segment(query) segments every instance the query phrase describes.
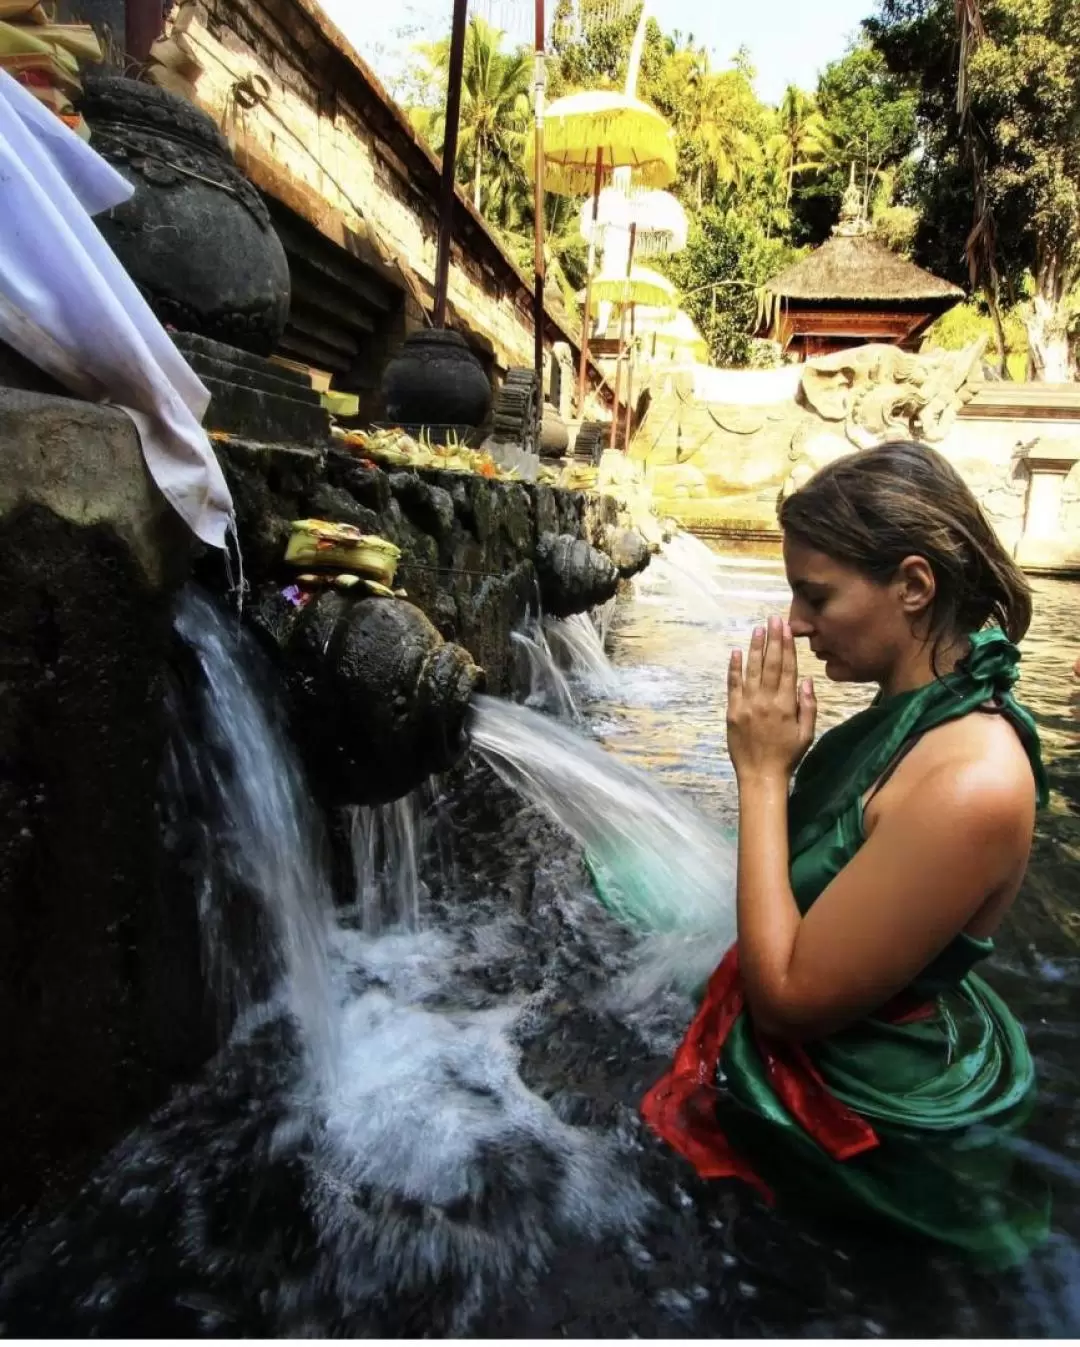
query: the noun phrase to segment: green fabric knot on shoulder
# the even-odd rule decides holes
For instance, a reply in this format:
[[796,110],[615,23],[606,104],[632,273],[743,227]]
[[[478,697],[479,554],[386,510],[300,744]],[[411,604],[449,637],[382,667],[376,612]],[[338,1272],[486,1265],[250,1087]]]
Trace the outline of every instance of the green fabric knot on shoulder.
[[956,673],[978,683],[987,683],[1004,693],[1012,689],[1019,679],[1020,651],[1000,628],[991,627],[970,635],[970,649],[968,655],[958,663]]

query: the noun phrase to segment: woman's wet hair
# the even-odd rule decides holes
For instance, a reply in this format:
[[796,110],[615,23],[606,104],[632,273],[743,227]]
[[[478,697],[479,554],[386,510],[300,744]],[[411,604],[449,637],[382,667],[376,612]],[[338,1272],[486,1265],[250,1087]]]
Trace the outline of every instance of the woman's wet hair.
[[859,571],[881,585],[892,581],[904,559],[918,555],[930,564],[937,582],[928,635],[937,649],[940,643],[996,623],[1015,642],[1026,634],[1032,617],[1031,591],[1025,577],[1004,548],[971,491],[945,457],[921,443],[903,441],[849,454],[825,466],[806,484],[783,501],[779,511],[780,527],[805,545]]

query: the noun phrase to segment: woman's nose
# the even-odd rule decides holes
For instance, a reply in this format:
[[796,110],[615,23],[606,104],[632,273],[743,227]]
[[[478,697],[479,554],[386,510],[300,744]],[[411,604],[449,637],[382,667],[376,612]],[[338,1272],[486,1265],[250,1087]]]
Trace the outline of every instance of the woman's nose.
[[812,624],[803,617],[800,610],[800,605],[797,600],[792,603],[789,613],[789,623],[793,635],[796,639],[811,636],[813,629]]

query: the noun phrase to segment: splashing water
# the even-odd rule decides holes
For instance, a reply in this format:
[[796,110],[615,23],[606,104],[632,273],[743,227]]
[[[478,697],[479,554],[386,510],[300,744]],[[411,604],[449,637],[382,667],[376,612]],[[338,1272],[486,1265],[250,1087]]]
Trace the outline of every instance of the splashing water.
[[676,985],[688,991],[701,985],[735,937],[735,852],[732,838],[678,796],[657,786],[650,778],[569,729],[525,709],[482,696],[476,698],[472,737],[476,748],[507,784],[551,815],[586,849],[608,906],[622,920],[643,934],[634,976],[622,984],[620,998],[624,1004],[639,1004],[665,986]]
[[[1025,674],[1052,756],[1059,807],[1046,815],[1032,868],[1040,884],[1018,908],[992,973],[1027,1025],[1048,1114],[1027,1149],[1048,1169],[1060,1170],[1062,1233],[1021,1273],[977,1279],[936,1256],[920,1257],[919,1296],[911,1296],[911,1247],[792,1221],[733,1190],[720,1193],[643,1135],[635,1110],[693,1014],[689,998],[633,1015],[603,1005],[603,992],[634,957],[634,940],[580,884],[580,857],[565,832],[592,848],[608,837],[631,862],[641,850],[631,825],[665,856],[660,880],[647,866],[647,897],[663,896],[678,924],[682,898],[730,923],[732,857],[719,833],[683,805],[562,726],[510,707],[508,723],[488,722],[490,750],[534,804],[519,804],[480,759],[437,785],[458,856],[434,863],[445,836],[423,815],[420,873],[431,889],[422,930],[365,933],[360,910],[326,915],[330,1013],[337,1023],[335,1068],[312,1090],[313,1068],[297,1048],[291,965],[271,866],[230,856],[256,808],[227,797],[271,789],[293,763],[284,832],[298,844],[313,885],[297,903],[309,916],[325,878],[320,830],[273,703],[264,697],[255,655],[229,624],[214,687],[234,679],[235,716],[215,707],[201,657],[193,679],[173,690],[182,711],[169,771],[184,792],[171,802],[169,828],[186,821],[214,862],[203,889],[207,949],[231,991],[246,1005],[264,995],[259,954],[271,953],[279,1005],[237,1032],[213,1064],[111,1154],[64,1214],[5,1244],[0,1279],[0,1325],[12,1337],[595,1337],[610,1333],[707,1338],[921,1336],[1075,1336],[1078,1319],[1076,1164],[1080,1147],[1073,1062],[1080,1002],[1067,858],[1077,854],[1072,775],[1061,775],[1076,734],[1067,701],[1073,684],[1058,633],[1075,625],[1075,595],[1039,598],[1043,646],[1027,644]],[[693,793],[732,819],[734,783],[718,771],[716,652],[727,627],[698,620],[695,591],[670,570],[669,580],[620,617],[621,677],[628,651],[670,673],[680,695],[670,710],[626,709],[622,746]],[[742,624],[777,576],[727,558],[715,574],[756,591],[725,618]],[[249,898],[263,913],[255,934],[234,920]],[[261,705],[262,731],[244,700]],[[688,609],[674,618],[672,592]]]
[[[311,1325],[385,1313],[399,1326],[414,1302],[426,1332],[437,1321],[445,1334],[461,1334],[499,1295],[537,1275],[566,1240],[634,1236],[650,1204],[643,1188],[626,1174],[619,1137],[569,1125],[518,1076],[521,1025],[533,1011],[521,995],[476,996],[471,988],[508,954],[503,918],[478,919],[459,907],[437,927],[421,930],[421,851],[430,838],[421,826],[422,794],[378,810],[352,810],[352,839],[358,879],[356,907],[334,915],[322,831],[281,721],[259,685],[261,653],[213,603],[191,592],[181,600],[176,629],[199,661],[198,726],[177,730],[174,757],[204,785],[197,806],[233,880],[252,899],[272,944],[262,1015],[247,1015],[204,1083],[170,1105],[148,1131],[137,1133],[104,1165],[83,1218],[90,1229],[101,1215],[124,1226],[131,1188],[167,1221],[170,1192],[183,1192],[184,1232],[160,1236],[165,1245],[182,1242],[197,1280],[211,1286],[234,1279],[249,1300],[269,1267],[240,1237],[247,1219],[229,1211],[231,1195],[302,1177],[298,1200],[311,1224],[303,1279],[271,1277],[260,1295],[275,1335],[310,1336]],[[224,984],[256,988],[247,966],[260,955],[257,945],[225,938],[232,893],[208,878],[202,909],[208,950]],[[128,1259],[94,1236],[82,1245],[99,1294],[115,1300]],[[234,1224],[239,1233],[222,1249],[212,1231]],[[519,931],[512,949],[529,948]],[[275,1005],[292,1013],[275,1022]]]
[[[251,637],[204,596],[189,588],[180,598],[174,626],[197,659],[202,677],[196,696],[199,729],[192,739],[176,724],[168,757],[173,780],[195,779],[203,820],[212,820],[221,868],[208,867],[201,888],[200,916],[205,959],[211,984],[229,1002],[228,1011],[241,1017],[255,1010],[262,971],[266,978],[262,990],[281,993],[298,1023],[316,1075],[324,1078],[336,1054],[337,1017],[332,1002],[329,965],[329,934],[332,905],[322,825],[312,805],[300,765],[271,702],[259,694],[258,679],[264,673],[261,656]],[[255,915],[246,940],[229,927],[238,889]],[[173,711],[177,713],[177,691],[173,690]]]
[[552,714],[571,721],[580,721],[580,713],[568,680],[554,656],[543,623],[534,620],[526,632],[513,632],[512,637],[515,644],[525,652],[529,665],[530,686],[526,704],[537,709],[549,710]]
[[606,653],[618,603],[618,598],[614,597],[598,608],[593,610],[592,618],[598,631],[601,649]]
[[590,614],[579,614],[569,618],[546,623],[549,646],[559,652],[570,679],[583,685],[592,697],[610,696],[617,691],[618,678],[605,650],[602,634]]
[[347,811],[354,870],[355,902],[361,917],[362,931],[377,936],[387,928],[416,932],[421,926],[421,909],[428,893],[420,873],[424,799],[418,789],[404,798],[374,808],[352,807]]
[[669,594],[678,605],[680,618],[689,617],[713,625],[746,627],[744,613],[758,618],[768,612],[786,611],[792,597],[775,563],[747,558],[721,558],[697,538],[678,532],[662,549],[648,570],[634,582],[644,594]]

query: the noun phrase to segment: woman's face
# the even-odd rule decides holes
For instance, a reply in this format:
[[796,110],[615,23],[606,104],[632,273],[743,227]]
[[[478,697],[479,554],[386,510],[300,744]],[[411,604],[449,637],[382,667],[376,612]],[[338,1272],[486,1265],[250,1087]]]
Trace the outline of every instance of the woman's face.
[[785,568],[793,596],[789,619],[795,638],[806,638],[815,657],[824,661],[826,676],[837,682],[884,682],[913,640],[904,601],[903,582],[879,584],[854,569],[785,535],[783,546]]

